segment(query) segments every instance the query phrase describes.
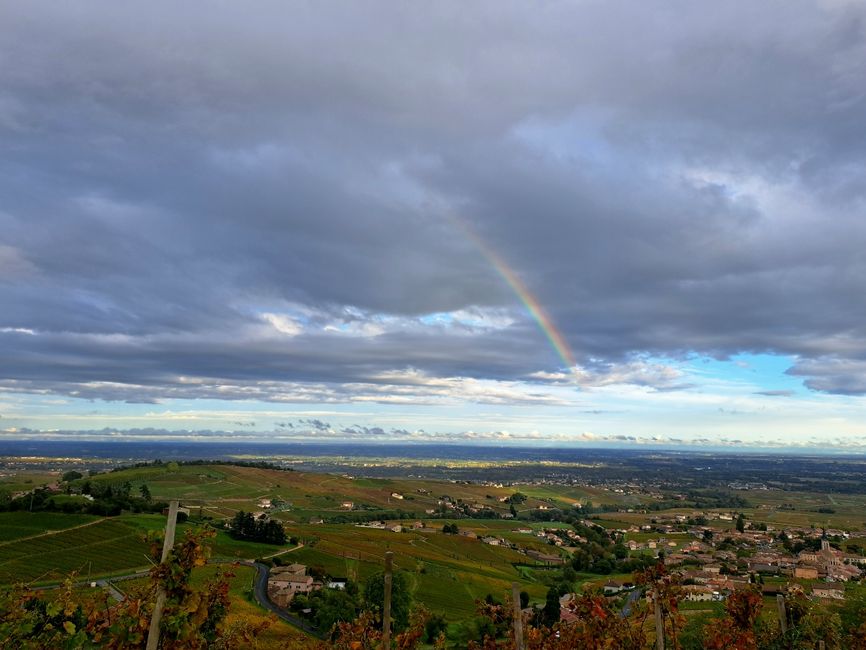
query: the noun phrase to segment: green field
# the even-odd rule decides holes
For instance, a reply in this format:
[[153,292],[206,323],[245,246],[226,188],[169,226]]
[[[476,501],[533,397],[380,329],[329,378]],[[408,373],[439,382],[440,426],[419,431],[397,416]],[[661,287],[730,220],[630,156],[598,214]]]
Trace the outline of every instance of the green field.
[[0,514],[0,543],[43,534],[53,531],[59,531],[90,522],[98,520],[98,517],[87,515],[68,515],[53,513],[6,512]]
[[[471,617],[475,606],[474,601],[491,594],[498,598],[510,589],[512,581],[524,579],[521,573],[513,564],[529,562],[528,558],[510,549],[487,545],[476,539],[438,533],[405,532],[401,533],[343,525],[288,526],[289,532],[314,541],[314,545],[291,553],[291,560],[321,567],[331,575],[353,577],[362,581],[382,567],[385,550],[394,552],[394,566],[410,575],[415,598],[433,611],[447,612],[451,620]],[[461,528],[472,529],[486,523],[497,524],[496,528],[503,528],[507,522],[480,520],[460,520]],[[524,586],[532,597],[541,598],[548,588],[540,582],[534,582]]]
[[[96,576],[148,565],[147,556],[149,549],[137,527],[116,519],[104,519],[88,525],[51,534],[46,534],[0,545],[0,582],[5,583],[24,581],[54,581],[62,579],[71,572],[77,572],[83,576]],[[69,515],[53,515],[59,517],[66,517]]]

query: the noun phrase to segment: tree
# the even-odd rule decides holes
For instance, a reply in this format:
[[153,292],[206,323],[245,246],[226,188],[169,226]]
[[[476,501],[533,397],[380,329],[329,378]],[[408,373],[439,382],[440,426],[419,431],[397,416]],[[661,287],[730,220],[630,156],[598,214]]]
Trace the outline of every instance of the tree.
[[[396,571],[392,575],[391,614],[394,630],[399,631],[405,629],[409,622],[409,615],[412,603],[411,593],[409,587],[409,582],[405,573],[401,571]],[[381,619],[384,602],[384,572],[380,572],[370,577],[365,586],[364,595],[364,601],[365,609],[375,615],[379,626],[381,629]]]
[[140,484],[142,485],[138,488],[142,498],[149,503],[152,502],[152,496],[148,486],[145,484]]
[[62,476],[62,481],[67,483],[78,479],[83,478],[84,475],[80,472],[73,470],[65,472]]
[[737,519],[736,524],[736,530],[741,533],[745,531],[745,519],[744,514],[740,513]]
[[561,613],[560,609],[559,592],[555,587],[551,587],[546,594],[545,604],[540,613],[540,620],[541,624],[547,627],[551,627],[555,624],[559,622]]
[[520,605],[521,609],[526,609],[529,605],[530,597],[527,591],[521,590],[519,595],[520,601]]
[[238,511],[229,523],[229,533],[234,538],[279,545],[285,544],[287,539],[283,525],[275,520],[255,519],[250,512]]
[[314,606],[315,614],[314,619],[317,627],[323,632],[328,631],[335,632],[337,623],[351,621],[355,619],[358,613],[358,604],[355,598],[345,591],[336,589],[324,589],[314,594],[315,598],[311,597],[309,605]]
[[725,602],[725,617],[720,620],[713,620],[705,628],[703,647],[709,650],[754,650],[758,648],[755,630],[755,625],[762,607],[762,598],[760,593],[753,588],[734,591]]
[[702,539],[705,544],[711,544],[713,540],[714,534],[712,530],[708,529],[703,531]]
[[447,628],[447,622],[441,614],[433,614],[425,621],[423,640],[427,643],[435,643],[442,633],[443,634]]

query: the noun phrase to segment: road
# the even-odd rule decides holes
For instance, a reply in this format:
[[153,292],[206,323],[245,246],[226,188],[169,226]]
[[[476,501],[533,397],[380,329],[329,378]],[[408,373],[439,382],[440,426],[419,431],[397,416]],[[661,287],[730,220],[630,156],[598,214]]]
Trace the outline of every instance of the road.
[[267,596],[267,588],[268,568],[266,565],[256,562],[249,563],[243,562],[242,564],[255,566],[256,570],[256,575],[254,585],[254,596],[257,602],[260,606],[273,613],[286,622],[318,638],[323,639],[322,635],[311,625],[307,622],[290,614],[281,608],[275,605]]
[[637,588],[630,592],[628,597],[623,607],[620,612],[620,617],[625,618],[629,616],[632,608],[635,603],[643,595],[643,591],[641,588]]
[[[269,569],[267,565],[251,560],[219,559],[212,559],[207,564],[236,564],[244,566],[253,567],[256,571],[253,594],[257,604],[289,624],[319,639],[324,639],[323,635],[308,622],[291,614],[274,604],[267,595],[267,582]],[[149,571],[141,571],[114,577],[108,579],[98,579],[93,581],[97,586],[107,590],[110,595],[118,601],[124,600],[125,596],[113,583],[133,579],[142,578],[149,575]],[[37,590],[46,590],[58,588],[61,583],[38,587]],[[89,586],[91,582],[79,581],[74,585],[84,587]]]
[[279,556],[296,551],[304,547],[304,543],[298,543],[298,545],[290,549],[277,552],[270,555],[264,556],[263,560],[264,559],[268,559]]

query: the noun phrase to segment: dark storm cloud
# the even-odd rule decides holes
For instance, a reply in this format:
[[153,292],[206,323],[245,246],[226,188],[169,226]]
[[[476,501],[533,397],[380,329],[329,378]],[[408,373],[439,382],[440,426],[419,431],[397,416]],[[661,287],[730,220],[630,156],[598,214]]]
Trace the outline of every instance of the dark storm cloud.
[[[344,5],[219,5],[9,4],[0,9],[0,373],[6,387],[147,402],[165,396],[276,395],[290,389],[297,398],[342,400],[355,384],[414,387],[434,377],[519,378],[557,369],[557,358],[459,223],[468,225],[515,269],[551,315],[582,365],[606,367],[648,356],[774,352],[798,357],[793,373],[817,391],[866,393],[862,363],[866,357],[864,129],[865,9],[856,4],[793,2],[641,5],[611,2],[527,5],[440,3],[426,7],[367,2]],[[514,322],[480,331],[459,321],[423,328],[419,316],[468,309],[507,311]],[[281,338],[263,326],[263,314],[291,315]],[[346,336],[339,328],[381,327],[381,318],[403,319],[378,331]],[[256,393],[259,380],[278,387]]]

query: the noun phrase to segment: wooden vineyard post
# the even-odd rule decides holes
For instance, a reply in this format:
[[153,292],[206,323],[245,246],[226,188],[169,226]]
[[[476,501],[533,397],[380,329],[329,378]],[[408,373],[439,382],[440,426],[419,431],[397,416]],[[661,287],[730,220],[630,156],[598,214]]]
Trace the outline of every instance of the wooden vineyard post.
[[787,633],[787,621],[785,604],[785,600],[783,594],[777,594],[777,607],[780,629],[783,635]]
[[660,599],[658,590],[657,589],[653,591],[653,596],[654,612],[656,632],[656,646],[657,650],[664,650],[665,646],[664,639],[664,626]]
[[[157,650],[159,644],[161,619],[165,603],[166,594],[164,589],[161,585],[158,589],[157,596],[148,633],[146,650]],[[164,542],[162,551],[161,562],[165,563],[174,544],[178,509],[178,501],[172,500],[169,507],[168,519],[166,525]]]
[[390,650],[391,618],[392,577],[393,552],[387,551],[385,555],[384,592],[383,615],[383,627],[382,646],[383,650]]
[[519,585],[517,582],[512,582],[513,611],[513,625],[515,640],[515,646],[516,650],[524,650],[524,641],[522,621],[522,613],[520,600]]

